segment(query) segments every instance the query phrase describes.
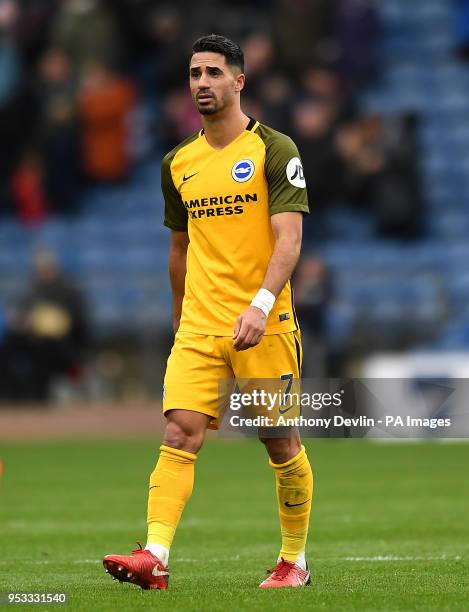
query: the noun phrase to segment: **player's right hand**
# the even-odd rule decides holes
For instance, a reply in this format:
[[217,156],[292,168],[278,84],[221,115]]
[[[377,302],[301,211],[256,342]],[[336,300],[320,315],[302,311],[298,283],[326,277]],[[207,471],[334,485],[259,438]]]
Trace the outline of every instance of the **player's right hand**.
[[246,350],[255,346],[260,342],[265,332],[267,319],[264,313],[258,308],[254,306],[249,306],[237,319],[233,335],[233,346],[236,351]]

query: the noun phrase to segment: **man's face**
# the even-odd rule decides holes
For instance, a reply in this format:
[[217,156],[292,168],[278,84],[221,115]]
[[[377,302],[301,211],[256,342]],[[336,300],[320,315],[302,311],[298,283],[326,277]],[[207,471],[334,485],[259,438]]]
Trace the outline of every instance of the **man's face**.
[[192,56],[190,64],[190,86],[192,97],[199,112],[203,115],[215,114],[232,105],[244,84],[244,75],[235,67],[226,64],[226,59],[222,54],[211,52],[199,52]]

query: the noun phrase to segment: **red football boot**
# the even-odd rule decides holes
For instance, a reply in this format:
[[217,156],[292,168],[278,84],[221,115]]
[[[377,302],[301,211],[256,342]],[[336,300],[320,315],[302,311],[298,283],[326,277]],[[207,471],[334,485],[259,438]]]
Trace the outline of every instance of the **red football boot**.
[[135,550],[129,555],[106,555],[103,560],[103,565],[107,573],[111,574],[113,578],[123,582],[130,582],[141,587],[143,589],[168,589],[169,575],[168,568],[160,560],[148,550],[142,549],[140,542],[138,542],[140,548]]
[[306,570],[304,570],[294,563],[281,558],[276,567],[271,570],[269,570],[270,576],[259,585],[260,588],[296,587],[306,586],[310,584],[310,574],[307,564],[306,566]]

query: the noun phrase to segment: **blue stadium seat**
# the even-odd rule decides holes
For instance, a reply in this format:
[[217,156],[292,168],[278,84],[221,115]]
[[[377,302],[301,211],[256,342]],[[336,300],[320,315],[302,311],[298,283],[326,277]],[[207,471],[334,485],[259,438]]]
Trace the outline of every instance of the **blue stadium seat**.
[[455,320],[448,324],[443,330],[439,339],[436,344],[435,348],[442,350],[449,350],[453,351],[462,350],[467,351],[469,348],[469,319],[464,320]]

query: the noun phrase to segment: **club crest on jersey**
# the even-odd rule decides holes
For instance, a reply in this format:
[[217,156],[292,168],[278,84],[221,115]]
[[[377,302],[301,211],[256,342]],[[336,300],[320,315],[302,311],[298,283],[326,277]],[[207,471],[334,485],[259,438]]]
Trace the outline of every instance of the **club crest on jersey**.
[[301,188],[306,188],[306,182],[304,177],[302,164],[300,159],[297,157],[293,157],[288,163],[286,169],[286,173],[288,180],[293,186]]
[[245,182],[249,180],[253,176],[255,169],[254,163],[248,159],[244,159],[237,162],[233,165],[231,173],[234,180],[238,182]]

